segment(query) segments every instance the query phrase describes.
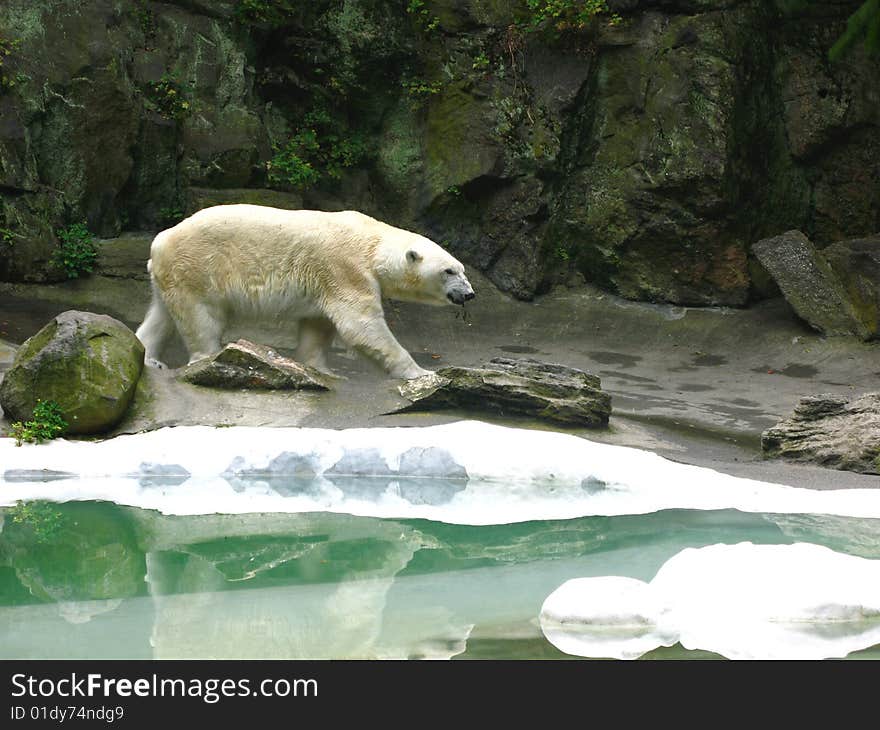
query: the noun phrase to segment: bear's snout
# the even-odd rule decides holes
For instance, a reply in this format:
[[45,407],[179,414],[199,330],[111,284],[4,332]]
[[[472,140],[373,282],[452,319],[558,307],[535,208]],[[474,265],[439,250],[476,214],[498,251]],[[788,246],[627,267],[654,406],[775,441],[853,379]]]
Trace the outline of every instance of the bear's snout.
[[452,289],[447,294],[447,299],[454,304],[458,305],[462,305],[467,301],[474,299],[475,295],[472,289],[465,290],[461,289]]

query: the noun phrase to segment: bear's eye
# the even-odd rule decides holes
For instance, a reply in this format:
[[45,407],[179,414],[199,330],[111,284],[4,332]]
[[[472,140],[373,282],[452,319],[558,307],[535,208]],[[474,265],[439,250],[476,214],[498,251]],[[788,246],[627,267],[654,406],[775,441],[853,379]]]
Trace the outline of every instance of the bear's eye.
[[447,269],[446,269],[444,273],[447,275],[451,276],[455,275],[455,271],[453,269],[449,268]]

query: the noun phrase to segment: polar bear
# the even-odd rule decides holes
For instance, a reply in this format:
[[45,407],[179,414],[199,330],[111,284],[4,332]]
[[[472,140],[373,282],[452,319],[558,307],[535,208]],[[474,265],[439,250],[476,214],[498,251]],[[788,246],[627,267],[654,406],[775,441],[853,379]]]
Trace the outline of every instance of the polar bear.
[[234,316],[286,317],[299,322],[298,361],[326,371],[326,353],[336,333],[344,343],[381,365],[392,377],[409,379],[430,372],[420,367],[392,335],[383,316],[382,297],[435,305],[462,305],[475,296],[461,263],[434,242],[415,233],[388,225],[358,212],[293,211],[253,205],[239,204],[208,207],[157,235],[152,243],[148,265],[153,287],[152,303],[136,335],[145,346],[147,363],[160,365],[161,351],[176,327],[188,350],[191,363],[221,350],[221,337],[227,321]]

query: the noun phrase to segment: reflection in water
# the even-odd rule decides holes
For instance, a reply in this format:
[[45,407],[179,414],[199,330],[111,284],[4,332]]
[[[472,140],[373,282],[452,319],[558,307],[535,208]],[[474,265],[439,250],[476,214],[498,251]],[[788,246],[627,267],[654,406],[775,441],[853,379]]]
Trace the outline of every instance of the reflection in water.
[[[643,515],[534,521],[492,526],[467,526],[420,520],[396,520],[328,513],[173,516],[101,502],[30,503],[5,510],[0,535],[0,658],[41,657],[238,657],[267,658],[494,657],[505,658],[561,656],[541,635],[537,619],[543,600],[564,582],[575,577],[618,575],[649,581],[665,561],[685,547],[746,541],[767,545],[809,541],[864,557],[880,557],[877,520],[741,513],[735,510],[705,511],[672,510]],[[386,489],[419,490],[425,482],[388,475],[374,478]],[[440,492],[417,497],[439,501],[451,495]],[[305,475],[288,489],[309,489]]]

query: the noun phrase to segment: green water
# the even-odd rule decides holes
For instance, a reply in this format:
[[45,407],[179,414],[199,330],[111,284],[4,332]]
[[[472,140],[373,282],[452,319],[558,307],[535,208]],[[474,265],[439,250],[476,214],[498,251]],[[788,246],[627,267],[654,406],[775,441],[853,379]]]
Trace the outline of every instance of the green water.
[[[811,515],[768,515],[723,511],[667,511],[641,516],[599,517],[474,527],[415,520],[394,520],[325,513],[173,516],[102,502],[74,502],[62,504],[34,503],[4,510],[0,542],[0,658],[400,658],[404,657],[505,658],[567,658],[544,639],[536,617],[545,598],[568,578],[621,574],[649,581],[664,562],[683,548],[746,541],[768,544],[808,541],[861,557],[880,558],[879,521]],[[646,658],[713,657],[678,646],[649,653]],[[880,656],[876,647],[857,654],[867,659]]]

